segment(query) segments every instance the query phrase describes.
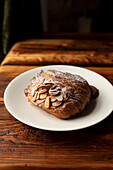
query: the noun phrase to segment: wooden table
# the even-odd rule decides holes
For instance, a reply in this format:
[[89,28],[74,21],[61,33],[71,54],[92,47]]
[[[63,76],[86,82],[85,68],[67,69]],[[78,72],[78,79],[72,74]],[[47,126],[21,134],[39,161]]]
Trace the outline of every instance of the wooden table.
[[81,66],[94,71],[100,74],[110,81],[113,85],[113,41],[103,40],[82,40],[78,38],[73,40],[30,40],[22,42],[15,44],[6,57],[2,63],[2,65],[0,68],[0,170],[5,169],[9,170],[16,169],[16,170],[21,169],[72,169],[82,170],[85,169],[104,169],[108,170],[113,169],[113,114],[98,124],[89,128],[84,129],[75,131],[63,132],[55,132],[42,130],[33,128],[24,124],[20,122],[10,115],[10,114],[6,109],[4,105],[4,101],[3,97],[4,91],[9,82],[18,75],[26,71],[31,69],[42,65],[55,64],[71,64]]

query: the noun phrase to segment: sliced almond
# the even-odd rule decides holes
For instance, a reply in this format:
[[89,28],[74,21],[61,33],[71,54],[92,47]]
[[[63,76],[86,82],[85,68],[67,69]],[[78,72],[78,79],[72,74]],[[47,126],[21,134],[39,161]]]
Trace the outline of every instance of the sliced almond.
[[37,91],[39,87],[39,84],[37,84],[34,88],[35,91]]
[[44,94],[40,94],[40,99],[45,99],[47,97],[47,93],[42,93]]
[[61,105],[63,103],[60,101],[56,101],[52,103],[53,108],[54,107],[57,107]]
[[45,79],[44,84],[48,84],[50,81],[51,80],[46,80]]
[[44,79],[41,79],[39,84],[42,84],[44,81]]
[[35,95],[32,99],[32,101],[36,101]]
[[49,89],[51,86],[51,84],[48,84],[44,85],[46,84],[42,84],[38,87],[40,88],[44,88]]
[[56,87],[55,83],[51,88],[52,89],[54,89]]
[[43,83],[45,79],[42,78],[41,80],[40,77],[36,77],[36,81],[38,82],[38,86],[42,84],[43,84]]
[[47,84],[52,85],[55,84],[49,80],[45,80],[44,83],[45,85],[49,85]]
[[33,96],[32,101],[35,102],[36,100],[35,96],[34,98]]
[[40,97],[39,93],[37,92],[36,100],[38,100]]
[[55,96],[50,96],[51,100],[51,102],[55,102],[57,100]]
[[42,90],[42,87],[39,87],[38,92]]
[[45,100],[37,100],[36,103],[39,104],[43,103]]
[[48,108],[50,107],[50,97],[48,96],[45,101],[45,107]]
[[64,100],[65,102],[68,98],[68,96],[64,91],[63,93]]
[[56,96],[56,99],[59,101],[63,101],[63,97],[62,92],[60,95]]
[[32,97],[33,96],[35,95],[35,91],[34,88],[32,88],[31,93]]
[[35,92],[35,94],[33,98],[32,97],[32,101],[36,101],[38,93],[39,92]]
[[34,84],[36,80],[36,77],[34,77],[30,80],[32,84]]
[[42,89],[38,91],[39,94],[43,94],[43,93],[47,92],[47,89]]
[[58,86],[56,85],[53,85],[50,89],[50,91],[55,91],[60,90],[62,89]]
[[49,95],[54,96],[59,94],[61,92],[59,91],[53,91],[49,90]]

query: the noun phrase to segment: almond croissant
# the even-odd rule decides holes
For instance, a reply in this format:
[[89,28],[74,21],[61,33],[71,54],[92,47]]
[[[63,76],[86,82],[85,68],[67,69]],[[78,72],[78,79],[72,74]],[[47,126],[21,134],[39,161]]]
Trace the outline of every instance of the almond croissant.
[[51,114],[55,115],[57,117],[62,119],[66,119],[72,117],[81,112],[82,112],[89,103],[92,98],[97,98],[99,94],[99,91],[94,86],[90,86],[87,81],[83,78],[81,76],[54,70],[49,70],[45,72],[43,71],[42,71],[36,75],[38,76],[32,78],[31,80],[31,84],[28,88],[24,90],[25,95],[28,97],[28,101],[32,102],[33,104],[37,105],[43,109]]

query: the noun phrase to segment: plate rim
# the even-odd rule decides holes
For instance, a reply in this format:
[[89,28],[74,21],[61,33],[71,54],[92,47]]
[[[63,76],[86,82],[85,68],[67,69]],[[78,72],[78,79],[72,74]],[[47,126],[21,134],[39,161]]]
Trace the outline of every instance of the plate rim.
[[6,88],[5,89],[4,94],[3,98],[4,96],[4,104],[9,113],[15,118],[19,121],[29,126],[39,129],[51,131],[68,131],[79,130],[87,128],[95,125],[99,123],[105,119],[111,114],[113,110],[111,108],[111,112],[110,110],[109,114],[104,115],[104,117],[98,121],[96,121],[93,123],[87,125],[83,127],[76,128],[75,126],[75,128],[71,127],[73,128],[63,129],[65,128],[61,129],[47,128],[46,128],[42,126],[42,127],[37,126],[37,127],[32,124],[29,123],[23,120],[14,114],[12,112],[9,107],[7,103],[7,99],[6,99],[8,88],[12,85],[14,81],[27,73],[32,72],[30,71],[40,70],[44,68],[45,68],[49,67],[48,68],[52,67],[56,68],[54,67],[71,67],[71,68],[73,67],[75,69],[85,70],[86,72],[90,72],[100,77],[106,81],[111,87],[112,88],[113,88],[112,84],[109,82],[110,81],[106,79],[106,78],[99,74],[94,71],[90,70],[89,69],[77,66],[65,65],[46,65],[48,66],[44,66],[31,69],[20,74],[10,81]]

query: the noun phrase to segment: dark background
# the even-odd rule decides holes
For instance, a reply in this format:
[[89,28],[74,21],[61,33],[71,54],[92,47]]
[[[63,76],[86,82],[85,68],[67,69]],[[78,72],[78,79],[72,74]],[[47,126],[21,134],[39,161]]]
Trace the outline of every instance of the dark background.
[[54,35],[60,33],[60,38],[63,38],[63,33],[67,34],[71,33],[76,34],[80,34],[103,33],[113,33],[113,0],[39,0],[4,0],[0,0],[0,61],[2,61],[4,57],[8,52],[14,43],[22,40],[36,38],[58,38]]

